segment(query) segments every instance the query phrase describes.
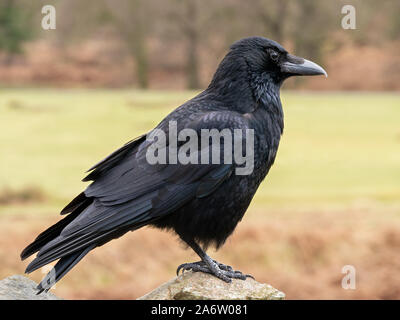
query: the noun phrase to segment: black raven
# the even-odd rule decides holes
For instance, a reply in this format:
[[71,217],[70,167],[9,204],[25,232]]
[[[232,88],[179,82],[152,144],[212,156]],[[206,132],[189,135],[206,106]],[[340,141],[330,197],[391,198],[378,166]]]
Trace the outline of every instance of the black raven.
[[[252,170],[247,174],[237,174],[236,169],[242,165],[235,160],[216,163],[179,163],[170,160],[166,163],[149,163],[148,152],[157,141],[149,139],[147,134],[129,142],[90,169],[90,173],[83,181],[94,181],[60,212],[67,216],[43,232],[20,254],[22,260],[38,252],[36,257],[28,266],[25,272],[29,273],[51,262],[58,260],[55,266],[38,286],[39,293],[50,288],[55,282],[59,280],[91,250],[130,231],[136,230],[147,225],[174,231],[181,239],[199,255],[201,261],[179,265],[177,272],[189,270],[209,273],[227,282],[233,278],[244,279],[248,276],[210,258],[205,252],[210,245],[219,248],[232,233],[247,209],[258,187],[267,174],[274,161],[283,129],[283,113],[280,97],[280,88],[284,80],[294,75],[326,75],[325,71],[315,63],[290,54],[277,42],[261,37],[251,37],[240,40],[233,44],[216,71],[208,88],[173,111],[155,128],[169,135],[170,122],[175,122],[179,130],[190,128],[200,135],[204,129],[252,130],[254,136],[252,148],[253,154]],[[172,147],[173,141],[168,137],[165,150]],[[242,140],[242,145],[251,140],[246,138]]]

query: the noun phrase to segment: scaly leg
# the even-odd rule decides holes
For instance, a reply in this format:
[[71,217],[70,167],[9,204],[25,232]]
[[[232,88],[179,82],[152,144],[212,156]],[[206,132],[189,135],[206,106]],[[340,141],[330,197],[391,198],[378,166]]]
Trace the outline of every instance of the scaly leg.
[[214,260],[207,255],[196,242],[192,240],[188,241],[184,240],[199,256],[202,260],[197,262],[181,264],[177,269],[177,276],[181,269],[183,274],[184,271],[191,270],[194,272],[202,272],[211,274],[224,281],[230,283],[232,278],[237,279],[244,280],[248,277],[255,278],[250,275],[241,273],[243,272],[233,270],[231,266],[225,265]]

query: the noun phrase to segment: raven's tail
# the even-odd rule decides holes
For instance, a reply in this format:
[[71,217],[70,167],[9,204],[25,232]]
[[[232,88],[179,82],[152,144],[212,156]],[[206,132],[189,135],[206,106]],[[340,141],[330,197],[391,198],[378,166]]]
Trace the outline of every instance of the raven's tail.
[[45,230],[45,231],[38,235],[36,239],[23,250],[20,256],[22,261],[30,256],[37,252],[45,245],[50,241],[56,238],[66,226],[76,218],[79,214],[78,211],[70,214],[52,226]]
[[44,291],[48,292],[47,291],[58,281],[78,263],[87,253],[95,247],[95,245],[91,245],[84,249],[61,258],[52,269],[42,280],[37,287],[38,292],[36,293],[39,294]]
[[22,261],[24,260],[36,252],[37,252],[45,245],[52,240],[59,236],[64,228],[69,224],[88,206],[93,202],[93,198],[84,197],[84,193],[79,194],[67,207],[63,209],[62,214],[66,213],[71,212],[71,213],[61,220],[38,235],[36,239],[23,250],[20,256]]
[[[70,212],[70,214],[38,235],[36,239],[23,250],[20,254],[22,261],[42,249],[47,244],[59,236],[64,228],[67,226],[83,212],[83,210],[93,202],[92,198],[85,197],[83,193],[82,193],[77,197],[63,210],[63,214]],[[47,291],[59,280],[91,250],[92,250],[94,246],[89,246],[87,247],[63,257],[59,260],[55,266],[46,276],[38,286],[39,293],[45,290]],[[32,267],[31,263],[24,272],[29,273],[37,269]],[[34,261],[38,259],[37,257]]]

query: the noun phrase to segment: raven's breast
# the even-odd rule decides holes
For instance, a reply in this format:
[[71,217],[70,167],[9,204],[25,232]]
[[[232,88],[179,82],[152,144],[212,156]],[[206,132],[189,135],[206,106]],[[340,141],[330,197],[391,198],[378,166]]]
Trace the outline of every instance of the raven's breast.
[[175,212],[154,223],[158,227],[172,229],[183,239],[193,239],[206,247],[210,245],[221,246],[232,233],[246,211],[260,184],[267,174],[274,161],[279,143],[280,133],[277,137],[273,133],[262,131],[264,132],[256,132],[256,136],[254,142],[254,169],[252,173],[248,175],[237,175],[233,172],[231,176],[218,187],[213,193],[206,197],[194,199]]

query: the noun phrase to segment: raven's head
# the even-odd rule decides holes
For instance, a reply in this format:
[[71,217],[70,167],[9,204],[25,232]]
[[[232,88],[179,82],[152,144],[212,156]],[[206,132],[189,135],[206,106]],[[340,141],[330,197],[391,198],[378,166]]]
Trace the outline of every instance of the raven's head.
[[289,54],[280,44],[272,40],[261,37],[252,37],[242,39],[236,42],[231,46],[230,50],[219,66],[210,85],[215,86],[220,89],[230,87],[233,89],[234,86],[239,87],[248,83],[252,86],[259,85],[264,81],[272,81],[279,87],[285,79],[294,76],[327,75],[326,71],[321,67],[315,63],[300,57]]
[[326,71],[321,67],[315,63],[305,59],[290,54],[278,43],[269,39],[261,37],[250,37],[238,41],[231,46],[231,52],[238,56],[243,57],[250,70],[257,73],[267,72],[278,80],[283,80],[291,76],[327,75]]

